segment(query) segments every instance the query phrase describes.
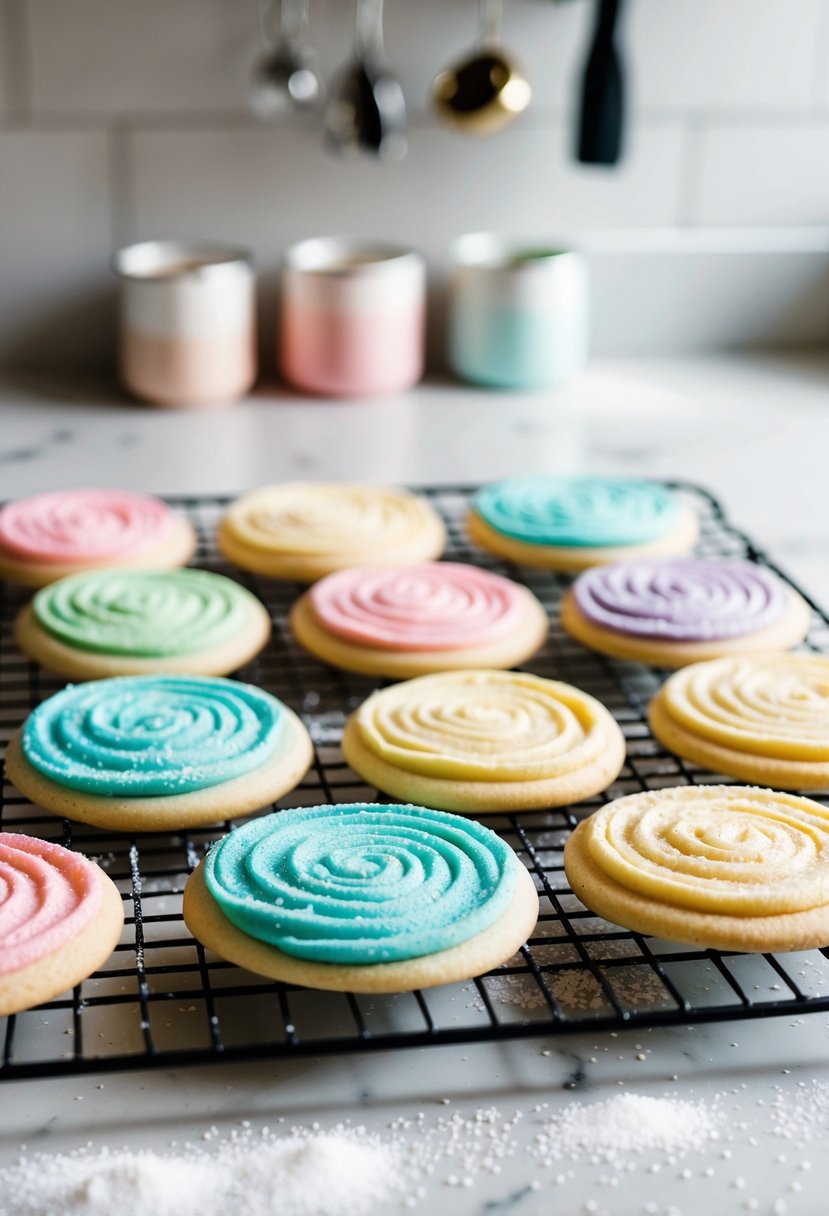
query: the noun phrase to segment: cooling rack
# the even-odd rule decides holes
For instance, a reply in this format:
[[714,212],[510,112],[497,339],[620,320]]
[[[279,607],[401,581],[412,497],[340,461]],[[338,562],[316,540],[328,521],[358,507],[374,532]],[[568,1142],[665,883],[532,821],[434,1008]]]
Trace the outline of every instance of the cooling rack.
[[[0,830],[29,832],[83,851],[100,862],[123,894],[127,916],[123,937],[106,966],[63,998],[0,1021],[0,1078],[19,1078],[251,1058],[348,1052],[734,1019],[829,1010],[829,950],[762,956],[701,950],[631,933],[596,917],[571,894],[562,867],[563,844],[578,821],[609,799],[631,792],[713,780],[715,775],[676,759],[649,733],[645,707],[665,674],[642,665],[615,661],[583,649],[558,625],[558,604],[568,578],[512,566],[469,545],[463,524],[472,489],[446,486],[421,490],[443,516],[450,536],[447,556],[506,574],[530,586],[551,615],[550,642],[526,667],[539,675],[564,679],[595,695],[614,713],[627,739],[627,763],[608,792],[570,808],[486,818],[526,863],[540,892],[541,915],[532,939],[509,963],[476,981],[395,996],[332,995],[270,982],[222,961],[192,940],[181,918],[181,895],[188,875],[223,828],[177,834],[120,836],[59,820],[29,804],[4,782],[0,794]],[[200,540],[195,564],[239,578],[266,603],[274,625],[273,639],[265,652],[238,674],[281,698],[303,717],[315,744],[315,761],[305,780],[279,806],[376,799],[343,762],[339,743],[346,716],[377,686],[374,680],[335,671],[298,649],[287,628],[288,610],[302,587],[239,574],[225,565],[214,544],[215,527],[228,501],[218,496],[169,500],[193,521]],[[12,620],[27,595],[0,582],[0,743],[4,743],[31,709],[64,684],[16,652],[11,636]],[[703,555],[743,557],[776,568],[753,542],[729,523],[717,501],[697,486],[668,483],[691,502],[702,522],[698,549]],[[812,626],[806,646],[829,654],[829,620],[812,602]]]

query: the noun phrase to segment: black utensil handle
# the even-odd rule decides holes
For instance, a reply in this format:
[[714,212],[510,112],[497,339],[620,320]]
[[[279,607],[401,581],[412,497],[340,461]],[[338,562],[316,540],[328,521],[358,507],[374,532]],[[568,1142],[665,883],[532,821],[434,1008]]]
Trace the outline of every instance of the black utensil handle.
[[578,139],[578,161],[587,164],[615,165],[621,158],[624,128],[624,85],[622,65],[615,39],[618,20],[623,0],[598,0],[596,23],[592,42],[585,66],[582,89]]

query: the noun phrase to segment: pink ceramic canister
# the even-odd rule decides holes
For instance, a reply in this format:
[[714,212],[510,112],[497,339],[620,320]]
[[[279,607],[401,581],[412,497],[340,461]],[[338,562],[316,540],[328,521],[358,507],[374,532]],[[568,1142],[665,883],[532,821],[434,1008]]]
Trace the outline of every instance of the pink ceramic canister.
[[249,253],[237,247],[182,241],[147,241],[127,247],[117,254],[113,265],[121,280],[119,355],[121,381],[135,395],[153,404],[172,407],[196,407],[229,403],[243,396],[252,386],[257,373],[255,277]]
[[408,389],[422,378],[424,358],[426,274],[423,258],[412,250],[376,242],[337,238],[319,238],[302,241],[289,249],[284,258],[280,328],[281,371],[287,380],[304,391],[333,396],[386,395]]

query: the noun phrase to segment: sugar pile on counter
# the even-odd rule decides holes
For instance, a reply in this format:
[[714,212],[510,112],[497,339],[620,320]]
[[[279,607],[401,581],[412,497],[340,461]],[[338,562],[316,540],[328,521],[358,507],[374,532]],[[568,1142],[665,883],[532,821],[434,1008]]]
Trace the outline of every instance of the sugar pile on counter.
[[813,1079],[810,1083],[799,1082],[796,1095],[787,1095],[780,1090],[770,1105],[769,1113],[774,1136],[791,1141],[801,1147],[816,1140],[824,1141],[829,1133],[829,1083]]
[[582,1158],[597,1162],[611,1162],[627,1154],[661,1151],[676,1156],[705,1148],[710,1142],[718,1139],[721,1116],[712,1107],[693,1102],[629,1093],[591,1104],[573,1103],[549,1119],[536,1137],[534,1154],[545,1160],[575,1160]]
[[361,1216],[398,1189],[397,1148],[360,1130],[337,1129],[330,1132],[307,1133],[281,1138],[244,1136],[225,1141],[211,1156],[188,1147],[177,1156],[124,1151],[81,1152],[58,1156],[34,1155],[0,1171],[0,1216],[113,1216],[147,1216],[221,1216],[240,1211],[247,1216]]

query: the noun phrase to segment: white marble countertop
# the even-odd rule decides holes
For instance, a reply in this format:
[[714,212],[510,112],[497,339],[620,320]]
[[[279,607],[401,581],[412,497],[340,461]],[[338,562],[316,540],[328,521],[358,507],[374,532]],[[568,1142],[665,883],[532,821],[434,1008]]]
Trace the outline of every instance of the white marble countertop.
[[[829,449],[829,358],[755,357],[600,363],[564,393],[537,395],[485,394],[446,384],[428,384],[404,399],[368,404],[322,403],[267,391],[222,413],[168,413],[125,404],[80,384],[36,382],[0,385],[0,499],[74,483],[112,484],[166,494],[233,493],[267,481],[294,478],[372,479],[400,483],[474,482],[521,471],[596,471],[682,478],[703,484],[720,497],[731,516],[819,599],[829,603],[826,453]],[[20,1143],[57,1150],[85,1143],[163,1146],[247,1119],[255,1123],[335,1122],[347,1116],[381,1130],[394,1118],[424,1111],[428,1121],[455,1109],[469,1113],[479,1105],[526,1113],[516,1137],[529,1145],[542,1115],[534,1107],[561,1108],[575,1096],[593,1101],[623,1090],[709,1099],[720,1093],[732,1135],[728,1147],[673,1163],[645,1157],[611,1186],[608,1167],[581,1163],[559,1183],[520,1151],[497,1177],[480,1175],[469,1189],[448,1188],[441,1177],[432,1181],[419,1209],[439,1212],[598,1213],[737,1213],[744,1210],[814,1216],[826,1210],[820,1153],[829,1140],[829,1120],[809,1152],[797,1143],[781,1154],[765,1113],[777,1097],[798,1101],[798,1083],[829,1082],[829,1014],[747,1022],[407,1051],[3,1084],[0,1088],[0,1165],[13,1159]]]

